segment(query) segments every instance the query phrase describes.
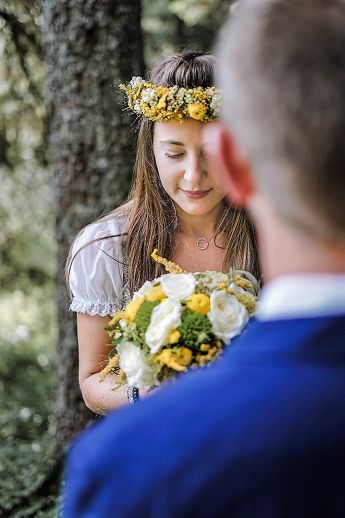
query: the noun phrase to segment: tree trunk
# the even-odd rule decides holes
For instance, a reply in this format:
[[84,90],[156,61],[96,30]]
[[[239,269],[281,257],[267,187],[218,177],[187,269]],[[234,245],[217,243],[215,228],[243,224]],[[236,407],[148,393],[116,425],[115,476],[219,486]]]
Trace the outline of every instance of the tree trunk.
[[122,96],[115,93],[111,85],[130,79],[132,75],[142,75],[144,67],[142,36],[140,22],[141,11],[140,0],[45,0],[44,5],[44,34],[47,83],[50,159],[54,174],[54,200],[55,208],[58,269],[57,280],[57,298],[59,329],[57,369],[58,375],[58,391],[56,405],[57,429],[57,443],[62,445],[83,428],[91,419],[91,413],[87,411],[82,400],[78,384],[78,369],[75,315],[68,312],[68,301],[64,278],[65,259],[73,239],[78,231],[102,213],[110,210],[122,202],[128,192],[132,173],[133,157],[133,136],[131,130],[131,118],[123,112]]

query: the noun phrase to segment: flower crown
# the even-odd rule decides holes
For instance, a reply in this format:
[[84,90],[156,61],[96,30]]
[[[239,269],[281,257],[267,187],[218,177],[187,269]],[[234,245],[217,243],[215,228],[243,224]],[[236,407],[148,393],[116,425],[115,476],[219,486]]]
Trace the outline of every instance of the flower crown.
[[219,115],[220,103],[221,96],[219,88],[213,87],[208,87],[184,88],[176,86],[170,87],[159,86],[144,80],[140,77],[133,77],[129,83],[125,84],[120,84],[119,88],[126,93],[128,101],[128,107],[138,115],[141,115],[152,121],[168,121],[172,119],[183,120],[189,118],[205,122],[217,119]]

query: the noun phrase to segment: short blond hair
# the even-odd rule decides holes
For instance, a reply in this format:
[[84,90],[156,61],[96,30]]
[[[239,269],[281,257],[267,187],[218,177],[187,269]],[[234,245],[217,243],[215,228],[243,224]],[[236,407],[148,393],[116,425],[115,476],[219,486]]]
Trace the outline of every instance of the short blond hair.
[[223,91],[223,117],[239,146],[250,162],[259,187],[269,198],[278,213],[292,223],[322,239],[345,243],[345,4],[342,0],[241,0],[224,29],[218,46],[219,66],[218,82]]

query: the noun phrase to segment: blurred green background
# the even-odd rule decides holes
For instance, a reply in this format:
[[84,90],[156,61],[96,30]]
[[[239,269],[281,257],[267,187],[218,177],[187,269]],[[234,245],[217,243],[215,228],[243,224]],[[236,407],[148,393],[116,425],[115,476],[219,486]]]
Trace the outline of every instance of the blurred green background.
[[[42,45],[42,3],[32,0],[0,0],[0,256],[0,511],[0,516],[21,517],[56,516],[61,468],[55,464],[52,436],[54,429],[54,402],[56,386],[55,369],[55,352],[57,337],[57,321],[55,299],[56,250],[54,231],[52,175],[47,162],[47,152],[45,96],[45,78]],[[231,2],[222,0],[145,0],[142,4],[142,21],[145,60],[148,67],[159,57],[186,48],[211,51],[216,34]]]

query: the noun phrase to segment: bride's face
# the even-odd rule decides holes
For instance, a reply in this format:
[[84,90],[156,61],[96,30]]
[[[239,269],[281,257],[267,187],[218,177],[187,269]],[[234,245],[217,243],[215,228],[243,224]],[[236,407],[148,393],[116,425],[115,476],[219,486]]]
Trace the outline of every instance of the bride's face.
[[153,148],[158,171],[163,187],[178,207],[188,214],[197,215],[205,215],[218,206],[224,197],[224,193],[208,173],[207,158],[202,142],[202,132],[205,123],[191,119],[186,119],[182,123],[176,120],[165,122],[156,122],[154,126]]

